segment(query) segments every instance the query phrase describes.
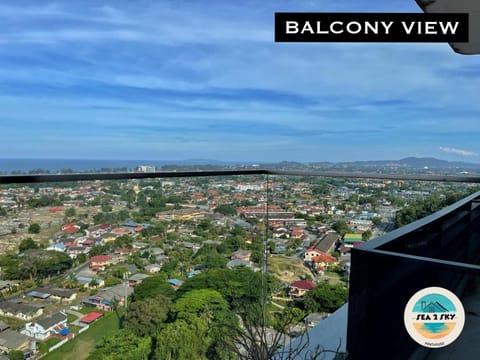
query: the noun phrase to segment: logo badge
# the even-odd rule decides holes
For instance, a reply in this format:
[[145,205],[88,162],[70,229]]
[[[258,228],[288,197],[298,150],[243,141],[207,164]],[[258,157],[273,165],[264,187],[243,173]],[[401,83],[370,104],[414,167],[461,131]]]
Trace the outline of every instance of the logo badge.
[[462,331],[464,326],[465,318],[465,312],[462,304],[456,295],[446,289],[438,287],[430,287],[421,290],[414,294],[407,303],[404,313],[404,321],[406,329],[410,336],[418,343],[423,346],[431,348],[438,348],[446,346],[455,341]]

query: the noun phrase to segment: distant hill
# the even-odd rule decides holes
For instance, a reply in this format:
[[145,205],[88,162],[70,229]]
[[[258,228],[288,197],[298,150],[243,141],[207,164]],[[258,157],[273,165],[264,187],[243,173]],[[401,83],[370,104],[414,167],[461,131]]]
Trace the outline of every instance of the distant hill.
[[128,171],[140,165],[154,165],[159,170],[168,171],[191,170],[213,170],[239,168],[254,168],[300,170],[314,169],[333,170],[352,168],[359,170],[366,168],[376,171],[390,171],[396,169],[402,170],[431,169],[451,169],[463,171],[480,170],[480,164],[457,161],[447,161],[429,157],[407,157],[399,160],[387,160],[344,162],[337,163],[324,161],[306,163],[291,161],[272,162],[232,161],[222,161],[210,159],[164,160],[101,160],[79,159],[4,159],[0,158],[0,173],[27,173],[33,171],[37,173],[59,172],[66,173],[74,172],[97,171],[103,172],[112,171]]
[[[408,157],[398,160],[389,160],[367,161],[345,162],[336,164],[337,166],[342,165],[347,166],[364,167],[397,167],[420,168],[442,168],[444,169],[449,168],[472,169],[480,169],[480,164],[476,163],[470,163],[458,161],[450,161],[442,160],[430,157],[424,157],[420,158],[416,157]],[[314,163],[311,165],[325,165],[325,162]]]

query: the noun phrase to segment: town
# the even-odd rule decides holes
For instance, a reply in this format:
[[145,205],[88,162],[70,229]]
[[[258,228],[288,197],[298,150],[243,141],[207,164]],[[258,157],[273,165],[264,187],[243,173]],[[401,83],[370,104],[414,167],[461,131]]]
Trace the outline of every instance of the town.
[[[241,351],[234,340],[246,327],[258,328],[258,311],[271,332],[285,334],[284,342],[299,336],[347,302],[350,265],[349,254],[352,248],[436,210],[475,190],[472,185],[443,183],[433,185],[424,182],[289,176],[244,176],[128,180],[124,181],[103,180],[31,185],[16,184],[0,186],[0,239],[2,243],[0,259],[0,316],[0,350],[11,358],[65,359],[68,353],[88,359],[114,351],[151,354],[159,359],[166,353],[190,352],[191,359],[208,352],[211,358],[228,358],[230,352]],[[191,332],[202,332],[204,340],[181,350],[181,339]],[[173,331],[173,325],[184,325],[181,332]],[[267,306],[265,312],[260,306],[264,300]],[[78,348],[87,344],[88,352]]]

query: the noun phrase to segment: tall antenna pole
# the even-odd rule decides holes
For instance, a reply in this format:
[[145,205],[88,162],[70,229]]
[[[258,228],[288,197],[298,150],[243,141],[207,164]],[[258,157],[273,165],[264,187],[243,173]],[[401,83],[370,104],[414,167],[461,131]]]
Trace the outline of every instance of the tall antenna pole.
[[268,236],[269,226],[269,215],[270,193],[269,195],[270,187],[270,179],[268,173],[266,176],[266,205],[265,228],[263,248],[262,285],[262,315],[263,319],[262,326],[263,327],[262,332],[263,337],[267,336],[266,335],[266,330],[267,308],[267,288],[268,284],[267,279],[268,274],[267,253]]

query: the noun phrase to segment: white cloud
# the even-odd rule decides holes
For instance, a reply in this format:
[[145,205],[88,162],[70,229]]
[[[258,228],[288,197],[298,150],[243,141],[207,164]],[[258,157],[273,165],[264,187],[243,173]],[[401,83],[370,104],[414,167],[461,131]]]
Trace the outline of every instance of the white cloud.
[[479,154],[474,152],[469,151],[455,148],[449,147],[440,147],[440,150],[447,153],[450,153],[462,156],[479,156]]

